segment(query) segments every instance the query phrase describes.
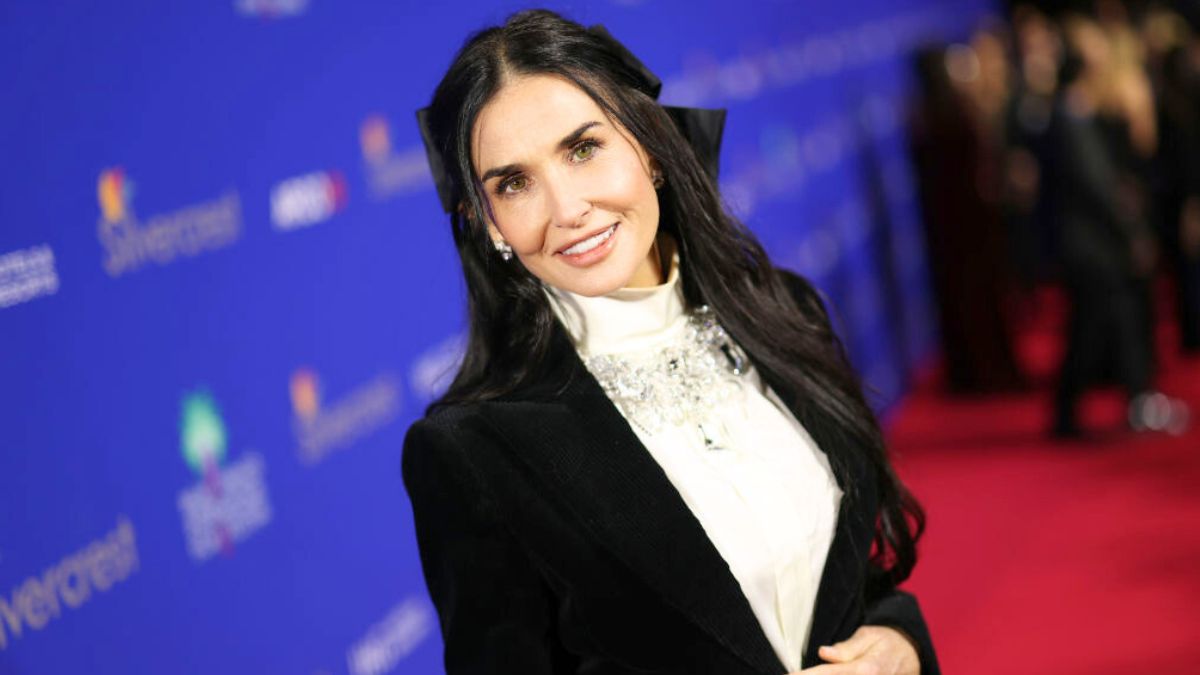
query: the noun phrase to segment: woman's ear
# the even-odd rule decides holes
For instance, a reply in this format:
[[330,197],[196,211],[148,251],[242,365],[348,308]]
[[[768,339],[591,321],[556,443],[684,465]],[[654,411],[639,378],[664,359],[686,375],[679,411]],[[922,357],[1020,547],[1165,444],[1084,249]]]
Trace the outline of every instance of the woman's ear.
[[[470,206],[468,202],[464,200],[459,203],[457,209],[458,213],[469,223],[473,226],[479,225],[481,221],[476,210]],[[490,220],[482,221],[485,225],[488,231],[489,236],[494,240],[496,237],[494,232],[495,228]]]
[[666,181],[660,164],[655,158],[650,158],[648,164],[650,171],[650,176],[653,186],[656,190],[662,187]]
[[486,229],[489,239],[494,243],[502,242],[504,239],[498,228],[490,218],[485,218],[481,219],[476,211],[465,204],[461,207],[470,222],[477,224],[482,223]]
[[[492,245],[498,251],[502,251],[506,249],[511,253],[511,249],[503,235],[498,228],[490,218],[482,219],[489,239]],[[465,201],[459,203],[458,210],[473,226],[477,225],[481,220],[478,216],[477,212]]]

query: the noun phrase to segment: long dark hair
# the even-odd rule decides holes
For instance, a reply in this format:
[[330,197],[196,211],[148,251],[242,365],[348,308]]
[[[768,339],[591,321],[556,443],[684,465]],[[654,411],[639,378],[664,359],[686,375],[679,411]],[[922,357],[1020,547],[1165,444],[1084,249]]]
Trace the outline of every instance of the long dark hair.
[[[818,297],[810,290],[799,308],[782,274],[773,266],[756,237],[725,211],[714,178],[705,171],[692,147],[654,97],[653,85],[617,42],[603,31],[590,30],[546,10],[529,10],[512,15],[504,25],[483,30],[468,39],[437,88],[427,115],[428,132],[460,202],[450,219],[468,290],[469,335],[463,363],[447,392],[430,406],[430,413],[445,406],[500,398],[552,377],[551,348],[557,322],[539,280],[514,259],[505,263],[495,252],[481,218],[488,208],[471,161],[471,130],[479,111],[510,77],[548,73],[574,83],[626,129],[660,166],[667,183],[659,190],[660,228],[674,238],[681,262],[684,296],[690,306],[708,305],[751,359],[795,391],[802,424],[811,430],[819,419],[834,430],[824,448],[838,473],[848,479],[852,459],[868,465],[881,499],[872,557],[883,572],[875,580],[887,585],[905,580],[915,563],[915,543],[924,525],[924,513],[896,477],[886,457],[882,433]],[[846,482],[846,497],[854,500],[858,487]]]

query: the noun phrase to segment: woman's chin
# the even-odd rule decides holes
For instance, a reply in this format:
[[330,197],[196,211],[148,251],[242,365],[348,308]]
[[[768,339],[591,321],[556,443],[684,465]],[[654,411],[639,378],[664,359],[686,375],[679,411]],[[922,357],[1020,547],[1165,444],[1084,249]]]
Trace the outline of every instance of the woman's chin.
[[588,297],[596,297],[606,295],[627,286],[633,275],[632,269],[624,273],[613,265],[598,265],[584,270],[576,269],[566,269],[552,285],[561,290]]
[[605,295],[624,287],[627,284],[621,283],[610,283],[603,280],[595,279],[580,279],[567,281],[562,284],[555,286],[561,290],[570,292],[581,296],[590,297],[597,297]]

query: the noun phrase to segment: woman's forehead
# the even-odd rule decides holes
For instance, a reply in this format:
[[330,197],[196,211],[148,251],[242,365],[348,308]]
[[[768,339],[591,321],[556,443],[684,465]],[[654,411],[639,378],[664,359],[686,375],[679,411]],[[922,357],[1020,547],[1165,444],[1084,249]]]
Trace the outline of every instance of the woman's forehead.
[[477,170],[484,171],[492,165],[518,163],[557,152],[559,142],[583,124],[592,121],[606,123],[608,118],[592,98],[575,84],[558,76],[540,74],[515,77],[505,83],[478,114],[472,132],[472,154]]

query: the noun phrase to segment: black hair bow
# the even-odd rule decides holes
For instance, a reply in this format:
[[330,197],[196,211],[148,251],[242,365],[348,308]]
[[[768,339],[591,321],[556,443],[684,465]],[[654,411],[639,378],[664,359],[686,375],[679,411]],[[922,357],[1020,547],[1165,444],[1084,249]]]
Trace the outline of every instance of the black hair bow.
[[[715,181],[719,171],[719,157],[726,113],[724,109],[689,108],[663,105],[664,109],[674,121],[695,152],[703,168]],[[417,122],[426,152],[430,169],[441,204],[445,212],[452,213],[457,209],[461,198],[447,170],[445,159],[433,139],[429,124],[430,107],[417,110]],[[587,30],[605,40],[626,66],[640,75],[643,82],[639,89],[657,101],[663,83],[641,61],[601,25],[593,25]]]

